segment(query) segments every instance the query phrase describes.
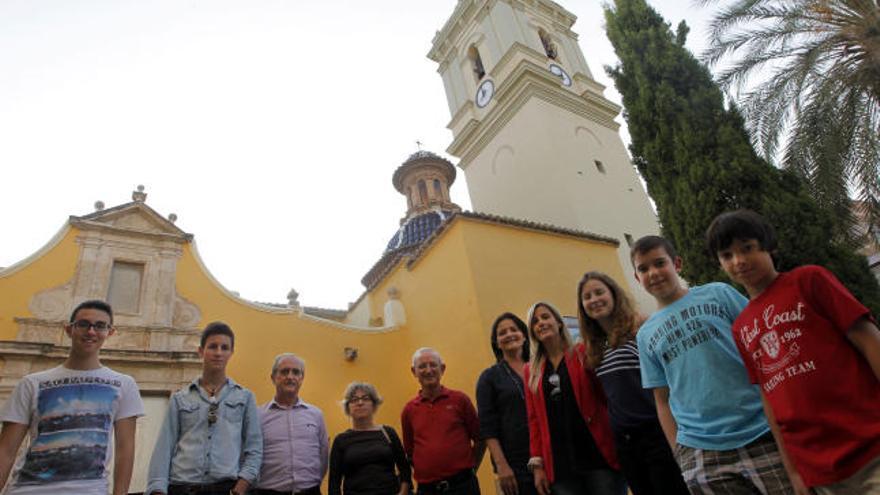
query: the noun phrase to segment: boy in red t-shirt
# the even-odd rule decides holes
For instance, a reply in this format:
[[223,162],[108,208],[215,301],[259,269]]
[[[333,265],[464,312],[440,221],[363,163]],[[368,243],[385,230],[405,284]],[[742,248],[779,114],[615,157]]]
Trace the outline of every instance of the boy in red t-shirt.
[[880,494],[880,332],[869,311],[827,270],[818,266],[803,266],[788,272],[777,273],[771,254],[777,246],[774,228],[762,217],[748,209],[721,214],[713,220],[707,231],[708,247],[717,257],[724,271],[736,282],[744,286],[751,300],[732,326],[734,338],[752,381],[760,385],[765,411],[797,494]]

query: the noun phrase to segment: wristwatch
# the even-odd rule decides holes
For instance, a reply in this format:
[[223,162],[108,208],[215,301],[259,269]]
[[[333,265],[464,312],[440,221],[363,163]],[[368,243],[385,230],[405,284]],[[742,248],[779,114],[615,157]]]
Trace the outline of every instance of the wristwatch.
[[533,473],[536,468],[543,468],[544,466],[543,459],[540,457],[533,457],[528,460],[527,467],[529,471]]

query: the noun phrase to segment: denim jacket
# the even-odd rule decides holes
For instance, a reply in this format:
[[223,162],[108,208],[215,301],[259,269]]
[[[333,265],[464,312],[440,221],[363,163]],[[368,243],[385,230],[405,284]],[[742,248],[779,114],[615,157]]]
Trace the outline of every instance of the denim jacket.
[[168,484],[207,484],[225,480],[244,479],[254,486],[259,475],[262,457],[262,437],[260,421],[254,396],[252,392],[229,379],[216,400],[215,413],[211,412],[213,403],[198,382],[199,378],[173,395],[150,462],[146,495],[156,492],[168,493]]

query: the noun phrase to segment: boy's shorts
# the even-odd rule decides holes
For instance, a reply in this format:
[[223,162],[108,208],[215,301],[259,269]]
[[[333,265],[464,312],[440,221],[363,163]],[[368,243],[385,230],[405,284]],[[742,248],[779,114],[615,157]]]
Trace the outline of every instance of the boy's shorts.
[[871,495],[880,494],[880,456],[867,464],[855,474],[844,480],[830,485],[820,486],[814,488],[819,495]]
[[768,432],[752,442],[742,447],[730,450],[718,451],[692,448],[679,444],[675,450],[675,457],[681,469],[683,477],[691,493],[695,495],[751,495],[757,492],[767,495],[788,495],[792,493],[792,488],[776,444],[772,434]]

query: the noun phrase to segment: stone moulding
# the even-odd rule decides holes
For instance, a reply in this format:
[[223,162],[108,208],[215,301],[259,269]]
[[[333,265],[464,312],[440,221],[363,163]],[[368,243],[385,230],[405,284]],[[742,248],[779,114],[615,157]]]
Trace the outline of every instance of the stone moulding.
[[362,326],[346,324],[309,315],[304,313],[300,313],[299,316],[300,319],[316,323],[339,330],[363,334],[381,334],[401,330],[402,327],[398,326],[380,326],[376,327]]
[[515,9],[522,10],[522,4],[533,6],[542,14],[543,20],[557,27],[562,31],[571,36],[576,38],[575,34],[570,31],[576,20],[575,16],[551,0],[469,0],[458,3],[450,17],[435,35],[432,41],[432,47],[426,57],[438,63],[447,59],[451,50],[460,44],[460,38],[465,34],[464,27],[482,15],[498,1],[505,1]]
[[505,104],[496,104],[485,117],[482,124],[474,121],[467,123],[467,132],[460,132],[447,149],[448,154],[461,157],[459,167],[465,169],[478,154],[504,127],[531,98],[537,98],[579,115],[616,132],[620,126],[613,120],[619,114],[619,107],[599,95],[594,95],[588,90],[581,96],[567,92],[560,93],[557,88],[558,82],[552,74],[528,60],[522,60],[508,79],[508,83],[499,88],[497,97],[499,102],[506,98],[505,94],[511,92],[510,96]]
[[[116,333],[105,342],[104,349],[120,351],[145,352],[188,352],[187,349],[195,349],[199,342],[200,330],[195,328],[181,328],[157,326],[140,326],[118,325]],[[66,338],[62,327],[66,320],[60,319],[21,318],[17,317],[13,319],[19,326],[17,341],[27,343],[41,343],[64,346]]]

